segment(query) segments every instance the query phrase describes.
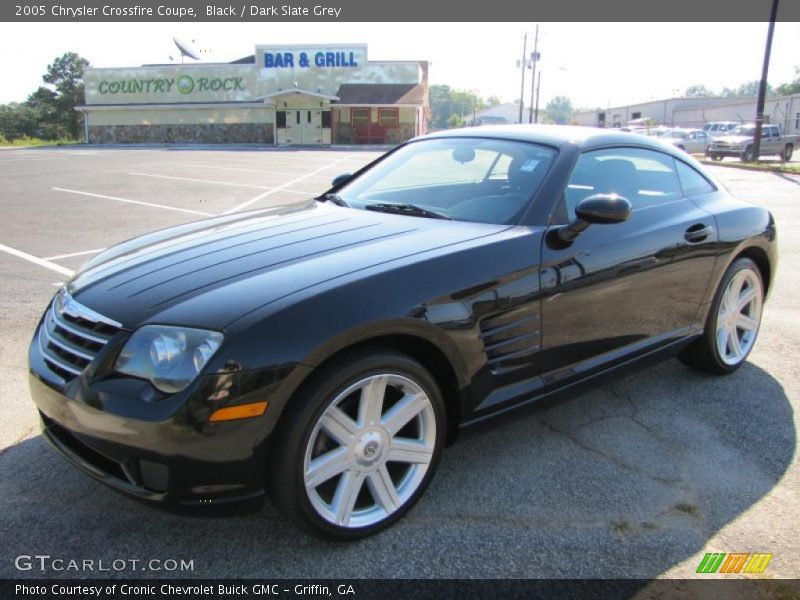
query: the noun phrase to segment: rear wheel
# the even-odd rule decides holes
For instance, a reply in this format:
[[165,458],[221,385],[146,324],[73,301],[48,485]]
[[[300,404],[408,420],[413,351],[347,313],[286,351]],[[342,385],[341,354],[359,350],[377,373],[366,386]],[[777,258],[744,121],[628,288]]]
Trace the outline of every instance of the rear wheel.
[[696,341],[679,356],[680,360],[686,364],[698,369],[717,374],[728,374],[738,369],[747,358],[755,343],[760,325],[764,294],[763,282],[757,265],[749,258],[739,258],[731,265],[722,280],[715,296],[707,321],[703,336]]
[[375,533],[402,517],[422,495],[438,464],[445,437],[443,401],[435,380],[419,363],[404,355],[388,351],[364,355],[357,355],[330,365],[305,392],[282,423],[277,452],[278,461],[271,475],[271,492],[276,505],[300,526],[318,536],[341,540],[355,539]]
[[723,158],[723,156],[714,154],[710,154],[709,157],[712,161],[721,161]]

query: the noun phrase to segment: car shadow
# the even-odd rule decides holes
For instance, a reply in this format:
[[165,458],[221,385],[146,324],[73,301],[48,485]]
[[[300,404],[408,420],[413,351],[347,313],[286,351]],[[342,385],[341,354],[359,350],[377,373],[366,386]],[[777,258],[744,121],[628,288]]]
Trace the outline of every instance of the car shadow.
[[[297,531],[269,505],[258,513],[239,517],[196,519],[165,513],[124,498],[63,462],[37,436],[10,447],[0,456],[0,527],[4,532],[0,577],[87,577],[91,576],[186,577],[338,577],[567,578],[600,577],[653,579],[706,548],[709,540],[767,495],[781,479],[792,461],[796,444],[792,407],[779,381],[751,362],[727,378],[701,375],[672,360],[551,406],[527,411],[460,440],[446,450],[437,475],[420,503],[400,522],[375,537],[348,544],[323,542]],[[192,571],[51,572],[15,570],[13,557],[36,552],[69,559],[182,559],[194,561]],[[731,546],[729,552],[754,550]]]

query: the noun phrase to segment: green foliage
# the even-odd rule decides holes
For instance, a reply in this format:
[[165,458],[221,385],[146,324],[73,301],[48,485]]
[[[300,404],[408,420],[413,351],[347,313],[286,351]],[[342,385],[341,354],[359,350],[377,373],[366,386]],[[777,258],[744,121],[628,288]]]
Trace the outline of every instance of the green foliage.
[[795,72],[796,78],[791,82],[785,83],[780,85],[776,88],[776,92],[781,95],[790,95],[800,93],[800,67],[795,67]]
[[[481,110],[487,106],[487,101],[470,91],[455,90],[446,85],[432,85],[429,89],[429,100],[431,108],[431,121],[430,125],[432,129],[441,129],[464,126],[465,117],[470,117],[473,113]],[[492,98],[499,103],[497,97]]]
[[572,104],[569,98],[565,96],[554,96],[548,103],[545,108],[545,111],[548,117],[556,124],[567,124],[570,120],[574,111]]
[[49,139],[45,140],[40,138],[24,135],[13,140],[9,140],[0,134],[0,147],[5,146],[19,147],[26,146],[39,146],[62,145],[80,143],[75,140],[67,138],[53,139]]
[[[734,89],[725,87],[722,91],[721,96],[726,97],[756,97],[758,94],[760,80],[754,80],[742,84],[737,88]],[[771,85],[767,83],[767,95],[772,95],[774,92]]]
[[707,97],[714,96],[714,93],[703,85],[694,85],[687,88],[684,93],[684,97]]
[[37,142],[76,139],[80,137],[82,129],[82,117],[73,107],[84,103],[84,86],[82,80],[84,70],[89,66],[89,62],[73,52],[69,52],[56,59],[48,67],[42,79],[47,86],[41,86],[30,95],[24,103],[11,103],[0,106],[0,136],[11,142],[21,139],[27,139],[26,145],[38,145]]

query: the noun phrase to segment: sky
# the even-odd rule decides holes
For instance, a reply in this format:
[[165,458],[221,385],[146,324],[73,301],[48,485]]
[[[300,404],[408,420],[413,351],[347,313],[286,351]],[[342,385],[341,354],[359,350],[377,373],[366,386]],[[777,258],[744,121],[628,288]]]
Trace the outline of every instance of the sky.
[[[528,31],[530,52],[536,23],[264,23],[0,23],[0,63],[3,67],[0,103],[23,100],[42,83],[41,78],[51,60],[67,51],[76,51],[97,67],[133,66],[145,63],[165,63],[179,57],[171,37],[191,43],[206,60],[227,61],[251,54],[256,44],[307,43],[367,43],[369,60],[430,60],[430,83],[477,91],[482,97],[493,95],[508,103],[520,97],[520,70],[515,66],[522,54],[523,38]],[[542,73],[541,106],[556,94],[569,97],[576,108],[606,107],[680,95],[687,86],[701,84],[715,91],[760,78],[767,23],[540,23],[539,32],[540,69]],[[800,23],[776,23],[769,80],[774,85],[793,80],[800,65]],[[530,70],[526,75],[526,105],[530,94]]]

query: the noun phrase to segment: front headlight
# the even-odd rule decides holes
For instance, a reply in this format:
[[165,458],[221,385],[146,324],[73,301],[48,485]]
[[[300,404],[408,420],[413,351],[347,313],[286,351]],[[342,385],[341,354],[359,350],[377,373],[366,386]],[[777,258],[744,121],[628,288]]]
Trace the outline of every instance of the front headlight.
[[166,393],[176,393],[186,388],[196,377],[221,345],[224,335],[218,332],[187,328],[157,325],[147,325],[136,330],[125,345],[115,364],[115,371],[149,380],[156,388]]

